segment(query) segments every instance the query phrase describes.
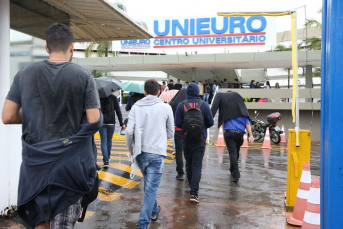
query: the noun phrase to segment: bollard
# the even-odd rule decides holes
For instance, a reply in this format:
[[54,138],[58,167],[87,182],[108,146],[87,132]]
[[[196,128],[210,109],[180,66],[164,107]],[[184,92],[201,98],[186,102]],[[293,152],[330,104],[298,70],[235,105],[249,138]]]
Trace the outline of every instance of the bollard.
[[301,177],[301,173],[303,169],[304,162],[310,163],[311,138],[311,132],[308,130],[299,130],[299,136],[300,146],[296,148],[296,137],[294,129],[289,129],[289,136],[288,153],[287,174],[286,197],[285,203],[286,211],[290,211],[293,210]]

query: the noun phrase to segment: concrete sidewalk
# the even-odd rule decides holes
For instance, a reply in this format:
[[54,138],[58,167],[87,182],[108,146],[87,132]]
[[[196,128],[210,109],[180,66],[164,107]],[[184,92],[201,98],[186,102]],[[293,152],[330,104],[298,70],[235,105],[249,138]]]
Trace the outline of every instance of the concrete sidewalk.
[[[270,228],[274,229],[291,228],[297,228],[288,225],[285,220],[284,203],[284,194],[286,187],[287,153],[284,149],[286,145],[272,145],[273,150],[260,150],[261,143],[255,143],[248,149],[242,149],[240,154],[239,163],[241,178],[238,185],[230,181],[229,164],[229,157],[227,149],[208,146],[205,153],[199,195],[200,203],[196,204],[189,201],[189,188],[187,178],[183,181],[176,180],[175,159],[169,164],[165,164],[162,180],[158,192],[157,202],[161,207],[161,212],[158,221],[151,223],[149,228],[153,229],[162,228],[251,228]],[[120,195],[112,201],[95,201],[89,208],[91,209],[84,223],[77,223],[75,229],[82,229],[107,228],[111,229],[122,228],[135,228],[138,221],[141,206],[144,195],[142,182],[131,189],[122,189],[116,190]],[[311,154],[311,174],[319,177],[319,170],[320,146],[313,144]],[[0,228],[26,228],[17,223],[13,220],[0,220]]]
[[[238,184],[230,182],[229,165],[229,157],[226,148],[207,147],[203,163],[202,177],[199,195],[200,203],[196,204],[189,201],[189,188],[187,180],[182,181],[176,180],[175,162],[166,165],[158,193],[157,201],[162,208],[158,221],[151,223],[149,228],[248,228],[294,228],[286,224],[284,208],[284,194],[286,187],[287,153],[282,146],[274,146],[272,151],[261,151],[259,143],[255,143],[253,147],[242,151],[239,161],[242,176]],[[138,220],[143,196],[143,184],[142,182],[134,188],[124,193],[119,199],[112,202],[98,204],[96,213],[88,218],[84,223],[77,224],[76,228],[135,228]],[[319,145],[313,145],[311,156],[311,171],[313,175],[319,175]]]

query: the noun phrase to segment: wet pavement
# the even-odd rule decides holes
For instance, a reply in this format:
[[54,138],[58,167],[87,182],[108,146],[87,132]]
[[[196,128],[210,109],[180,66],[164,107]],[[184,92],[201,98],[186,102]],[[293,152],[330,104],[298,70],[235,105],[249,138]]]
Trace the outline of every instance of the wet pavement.
[[[249,148],[241,149],[239,161],[241,176],[239,183],[231,183],[229,169],[229,156],[226,148],[218,148],[211,146],[206,147],[199,193],[200,203],[189,202],[189,188],[186,176],[184,181],[176,180],[176,165],[170,153],[172,149],[168,147],[168,154],[160,186],[158,190],[157,203],[162,206],[158,221],[150,223],[149,229],[164,228],[271,228],[275,229],[286,228],[297,228],[287,225],[285,220],[284,201],[284,193],[286,189],[287,155],[284,144],[272,145],[273,150],[264,150],[260,149],[262,142],[256,142]],[[114,149],[109,169],[102,169],[101,173],[100,194],[97,200],[91,204],[84,223],[78,223],[75,227],[76,229],[111,228],[136,228],[142,202],[144,196],[143,189],[143,184],[140,180],[141,174],[138,173],[134,180],[129,180],[129,162],[126,158],[126,152],[123,145],[125,141],[114,141]],[[311,153],[311,174],[319,177],[319,168],[320,148],[319,144],[312,144]],[[26,228],[19,225],[14,226],[13,221],[0,220],[0,228]]]

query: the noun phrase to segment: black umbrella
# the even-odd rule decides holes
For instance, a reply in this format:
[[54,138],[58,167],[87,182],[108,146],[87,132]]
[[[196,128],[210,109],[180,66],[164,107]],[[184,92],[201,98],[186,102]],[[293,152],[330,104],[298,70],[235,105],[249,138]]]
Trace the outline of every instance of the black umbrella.
[[95,78],[97,89],[98,89],[100,98],[104,98],[110,96],[108,95],[114,94],[112,93],[119,90],[123,87],[121,87],[121,83],[120,81],[113,78],[105,77],[98,77],[100,78]]
[[175,116],[176,109],[179,103],[185,100],[186,100],[186,95],[187,89],[185,88],[181,88],[179,91],[173,98],[169,103],[169,104],[172,108],[174,115]]

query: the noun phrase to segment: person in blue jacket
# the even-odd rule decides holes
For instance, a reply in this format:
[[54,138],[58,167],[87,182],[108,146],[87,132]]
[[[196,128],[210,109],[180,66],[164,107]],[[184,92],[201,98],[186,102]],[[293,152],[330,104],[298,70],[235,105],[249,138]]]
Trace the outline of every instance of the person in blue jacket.
[[[207,133],[207,129],[214,125],[214,121],[212,115],[209,105],[204,102],[200,108],[203,118],[203,138],[201,142],[196,143],[192,143],[185,141],[183,143],[184,152],[184,156],[186,161],[186,168],[188,180],[191,189],[190,192],[190,201],[195,202],[199,202],[198,193],[201,176],[202,164],[203,159],[206,145]],[[196,107],[200,101],[199,94],[199,87],[194,83],[190,83],[187,88],[186,100],[191,107]],[[181,128],[183,124],[186,108],[181,101],[176,108],[175,123],[176,127]]]

